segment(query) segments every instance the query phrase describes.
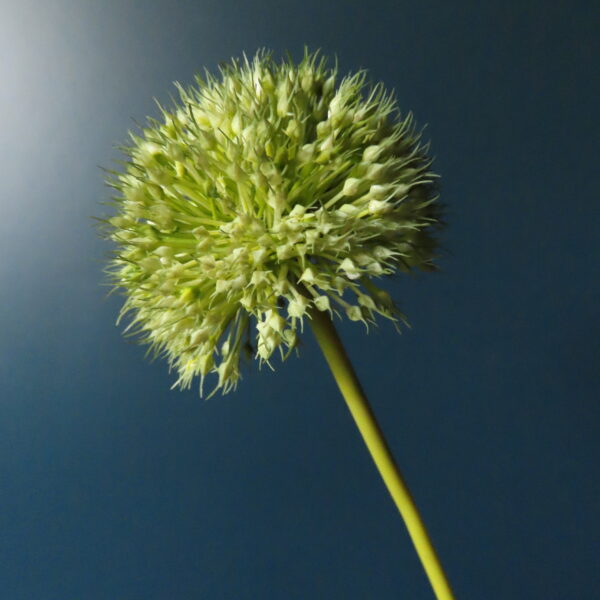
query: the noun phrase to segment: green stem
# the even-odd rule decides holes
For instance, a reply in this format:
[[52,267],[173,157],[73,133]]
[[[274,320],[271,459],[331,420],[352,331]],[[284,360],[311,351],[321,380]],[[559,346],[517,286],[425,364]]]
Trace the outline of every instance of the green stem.
[[410,492],[393,458],[340,339],[328,314],[315,310],[311,310],[311,323],[316,338],[335,379],[369,451],[404,521],[419,557],[438,600],[455,600],[452,591]]

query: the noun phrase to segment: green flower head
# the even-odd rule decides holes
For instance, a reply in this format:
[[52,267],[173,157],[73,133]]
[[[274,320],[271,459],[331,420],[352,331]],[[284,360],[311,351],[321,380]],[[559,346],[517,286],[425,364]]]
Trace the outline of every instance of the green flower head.
[[245,58],[220,68],[220,76],[195,77],[195,86],[185,89],[177,84],[180,99],[169,111],[161,107],[162,119],[150,119],[139,135],[129,134],[133,143],[123,149],[127,156],[122,172],[113,172],[108,183],[118,191],[114,198],[117,214],[106,221],[107,236],[118,245],[108,269],[114,285],[125,290],[126,299],[120,315],[130,315],[128,328],[159,355],[165,355],[179,376],[175,384],[187,388],[195,376],[218,375],[216,387],[225,393],[235,387],[239,378],[241,353],[249,352],[268,364],[277,350],[284,359],[297,344],[304,317],[315,311],[343,312],[351,321],[373,322],[377,313],[392,320],[402,317],[388,294],[372,283],[375,278],[414,268],[432,269],[436,245],[433,233],[440,222],[434,174],[429,171],[431,161],[409,114],[401,117],[394,98],[381,84],[368,85],[364,70],[338,80],[337,67],[329,68],[325,59],[306,51],[299,65],[290,59],[277,64],[268,52],[260,50],[251,61]]

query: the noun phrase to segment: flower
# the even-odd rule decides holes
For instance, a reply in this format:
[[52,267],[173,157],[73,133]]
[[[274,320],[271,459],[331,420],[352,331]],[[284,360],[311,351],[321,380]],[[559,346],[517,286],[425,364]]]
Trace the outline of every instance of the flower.
[[239,382],[241,353],[248,351],[267,364],[277,350],[284,359],[297,344],[304,318],[313,310],[345,313],[351,321],[373,322],[376,314],[392,319],[403,318],[387,293],[375,285],[372,279],[413,268],[432,269],[436,244],[433,233],[440,223],[435,181],[427,146],[421,145],[410,113],[402,118],[392,95],[380,84],[368,85],[364,70],[338,80],[338,71],[317,53],[307,53],[297,65],[290,59],[277,64],[264,49],[252,59],[235,60],[220,69],[220,76],[197,76],[193,87],[177,86],[180,98],[170,110],[160,107],[162,120],[150,119],[139,135],[130,133],[132,144],[123,148],[127,158],[122,172],[112,171],[108,182],[117,192],[113,199],[118,213],[105,221],[107,236],[118,245],[108,269],[114,286],[125,290],[126,299],[120,314],[132,317],[127,329],[133,332],[157,354],[166,356],[179,377],[173,386],[189,387],[194,377],[217,373],[216,389],[226,393]]

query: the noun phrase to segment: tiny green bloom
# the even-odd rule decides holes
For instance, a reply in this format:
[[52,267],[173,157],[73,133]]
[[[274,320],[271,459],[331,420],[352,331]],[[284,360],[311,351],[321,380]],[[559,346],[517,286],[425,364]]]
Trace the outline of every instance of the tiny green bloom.
[[337,68],[329,68],[325,59],[306,51],[301,63],[275,62],[267,51],[259,51],[251,61],[245,58],[220,69],[220,77],[198,77],[188,90],[178,85],[180,99],[170,111],[161,107],[162,119],[150,121],[125,149],[124,172],[114,172],[109,183],[116,189],[117,214],[106,222],[107,236],[118,245],[108,269],[114,285],[124,290],[126,299],[120,315],[130,315],[129,328],[158,354],[166,356],[178,375],[175,385],[187,388],[195,376],[218,375],[217,388],[226,393],[237,385],[242,351],[250,349],[260,362],[269,363],[277,350],[284,359],[297,344],[297,332],[311,310],[345,313],[351,321],[373,322],[377,313],[392,320],[402,317],[388,296],[371,279],[414,268],[432,269],[436,244],[432,233],[440,223],[435,181],[427,146],[422,146],[411,115],[401,116],[394,98],[380,84],[369,86],[364,70],[338,80]]

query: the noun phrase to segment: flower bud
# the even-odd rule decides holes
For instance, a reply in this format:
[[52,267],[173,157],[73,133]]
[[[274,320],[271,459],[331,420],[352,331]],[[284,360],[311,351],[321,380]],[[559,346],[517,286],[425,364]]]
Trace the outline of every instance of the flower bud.
[[342,192],[345,196],[352,196],[357,194],[359,190],[361,184],[361,180],[356,178],[348,178],[345,182],[343,187]]

